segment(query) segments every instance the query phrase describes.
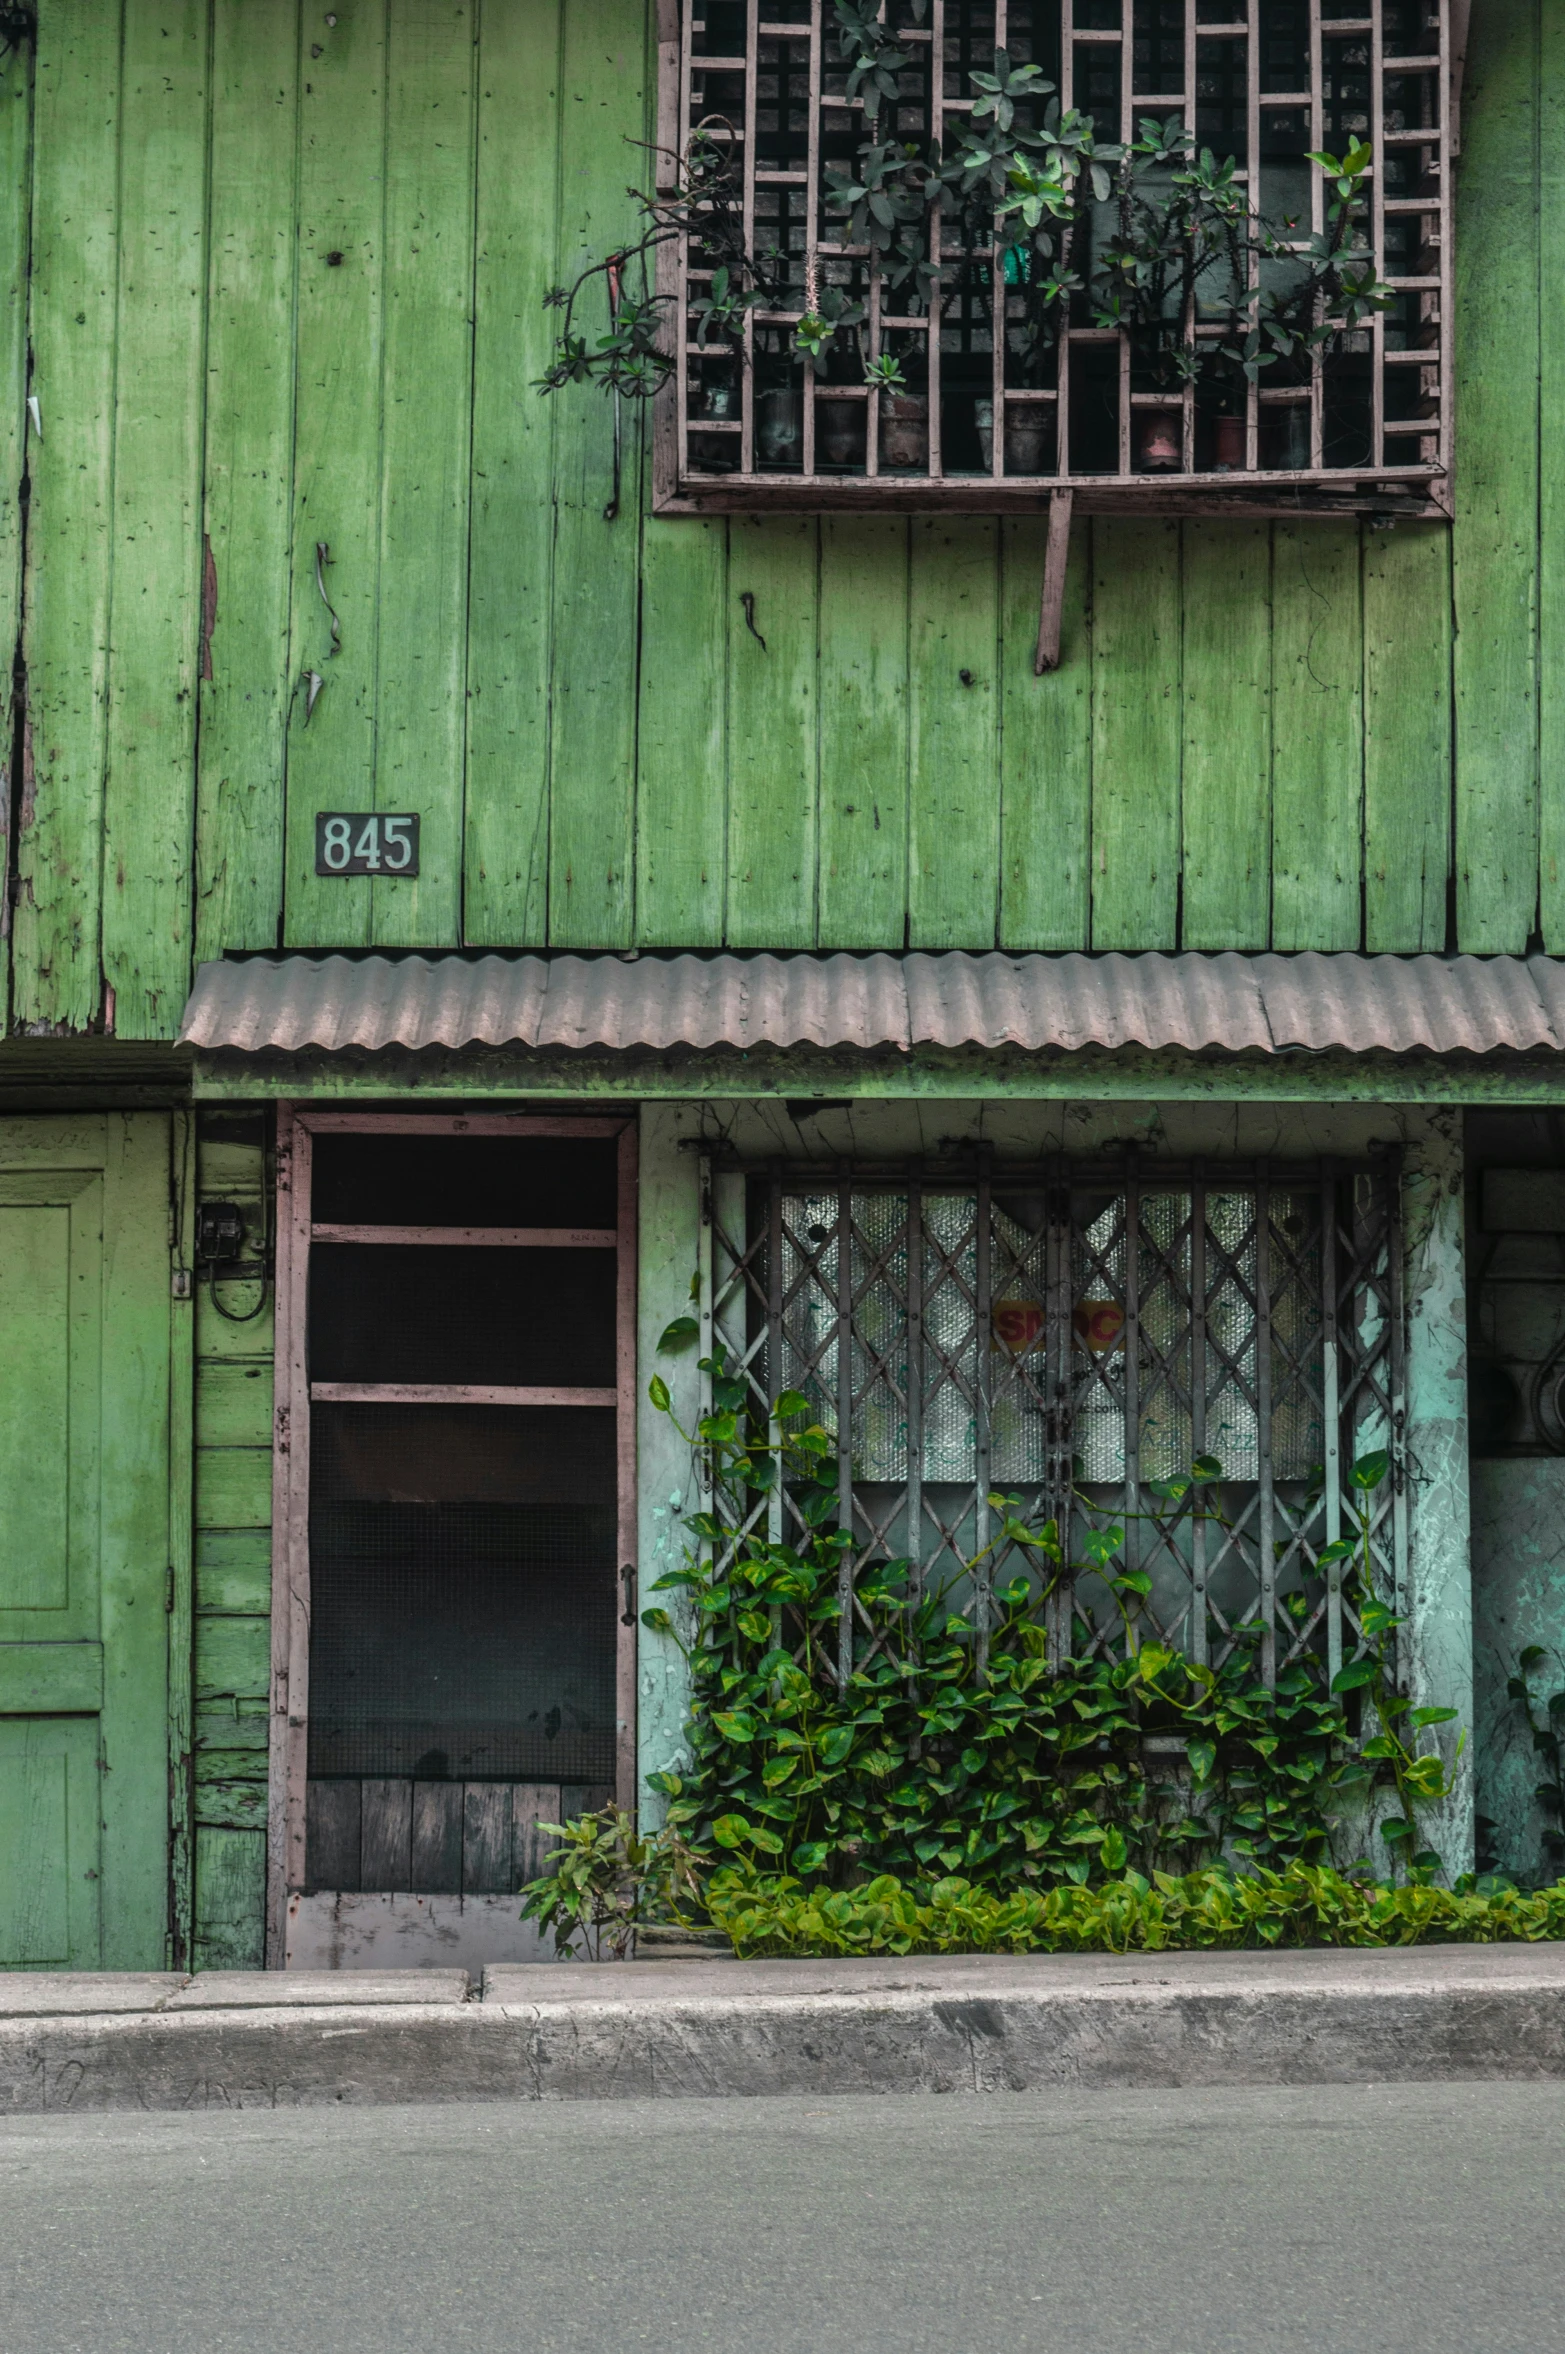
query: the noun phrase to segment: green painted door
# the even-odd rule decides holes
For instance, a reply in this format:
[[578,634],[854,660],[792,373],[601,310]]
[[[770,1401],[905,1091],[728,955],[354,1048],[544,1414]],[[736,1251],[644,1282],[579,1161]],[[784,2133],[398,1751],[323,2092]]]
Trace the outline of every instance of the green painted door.
[[0,1968],[163,1968],[169,1910],[170,1276],[169,1122],[163,1114],[139,1113],[0,1120]]

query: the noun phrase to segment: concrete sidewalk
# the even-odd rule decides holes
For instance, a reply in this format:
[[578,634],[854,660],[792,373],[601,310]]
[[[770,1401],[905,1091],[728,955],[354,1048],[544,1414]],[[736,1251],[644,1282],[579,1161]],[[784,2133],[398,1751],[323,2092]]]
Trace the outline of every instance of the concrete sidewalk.
[[490,1968],[476,1994],[462,1971],[164,1975],[0,1975],[0,2113],[471,2100],[1015,2091],[1078,2087],[1269,2085],[1565,2076],[1565,1944],[1306,1953],[963,1957],[797,1962],[673,1961]]

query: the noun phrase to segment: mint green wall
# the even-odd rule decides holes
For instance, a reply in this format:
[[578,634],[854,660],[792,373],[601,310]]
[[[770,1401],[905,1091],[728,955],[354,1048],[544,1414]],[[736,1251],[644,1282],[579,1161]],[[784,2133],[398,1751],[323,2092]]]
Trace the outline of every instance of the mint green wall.
[[[1563,327],[1540,293],[1561,271],[1565,18],[1546,0],[1478,0],[1468,76],[1458,242],[1459,479],[1456,527],[1206,521],[1081,523],[1074,538],[1060,673],[1031,676],[1042,532],[1031,519],[649,520],[634,434],[620,519],[607,524],[612,414],[595,392],[539,400],[549,280],[623,234],[648,104],[649,8],[632,0],[337,0],[186,0],[42,0],[37,50],[0,68],[0,287],[1,636],[25,661],[7,983],[12,1024],[170,1036],[195,958],[233,947],[532,945],[1431,948],[1499,950],[1564,946],[1560,444]],[[310,871],[317,809],[420,809],[423,877],[322,883]],[[25,570],[18,503],[27,342],[43,434],[30,436]],[[306,674],[324,681],[306,725]]]

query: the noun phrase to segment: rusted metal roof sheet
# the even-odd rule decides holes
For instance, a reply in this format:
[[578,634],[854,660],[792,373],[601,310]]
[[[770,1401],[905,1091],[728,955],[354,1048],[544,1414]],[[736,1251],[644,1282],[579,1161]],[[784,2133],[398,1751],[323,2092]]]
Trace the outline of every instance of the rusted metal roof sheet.
[[180,1040],[199,1049],[242,1053],[486,1047],[603,1052],[817,1047],[823,1049],[1014,1048],[1032,1052],[1130,1048],[1242,1051],[1534,1052],[1565,1049],[1565,962],[1538,957],[1181,954],[945,954],[571,955],[252,958],[200,966]]

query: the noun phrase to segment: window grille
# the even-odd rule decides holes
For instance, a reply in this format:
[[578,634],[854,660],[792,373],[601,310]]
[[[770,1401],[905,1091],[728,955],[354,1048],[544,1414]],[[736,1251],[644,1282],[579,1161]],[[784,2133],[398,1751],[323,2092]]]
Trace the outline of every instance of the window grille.
[[[1215,1665],[1248,1641],[1267,1680],[1306,1648],[1323,1653],[1333,1674],[1359,1641],[1340,1561],[1316,1568],[1319,1551],[1356,1527],[1353,1462],[1383,1446],[1392,1474],[1368,1496],[1379,1594],[1405,1607],[1407,1546],[1399,1182],[1396,1164],[1150,1168],[1133,1163],[822,1172],[733,1166],[712,1158],[706,1176],[713,1338],[746,1382],[757,1419],[785,1387],[801,1390],[835,1445],[839,1521],[856,1539],[842,1569],[841,1680],[886,1640],[854,1600],[854,1579],[878,1561],[911,1560],[910,1596],[944,1588],[972,1615],[982,1649],[995,1589],[1038,1561],[1003,1544],[970,1569],[997,1533],[990,1492],[1020,1496],[1023,1517],[1069,1528],[1078,1561],[1087,1506],[1122,1520],[1125,1562],[1153,1581],[1141,1628]],[[1051,1650],[1113,1647],[1123,1630],[1100,1585],[1083,1576],[1046,1605]],[[1199,1455],[1221,1462],[1223,1524],[1157,1500],[1153,1484],[1183,1475]],[[747,1525],[792,1542],[800,1526],[785,1493],[753,1501]]]
[[[849,97],[836,0],[665,0],[659,145],[664,186],[697,135],[719,153],[748,252],[769,259],[769,286],[730,341],[702,313],[713,297],[713,255],[693,233],[664,248],[660,288],[674,321],[675,371],[661,398],[656,487],[662,511],[732,511],[751,507],[1030,510],[1044,488],[1071,488],[1083,511],[1449,511],[1451,271],[1448,0],[1377,0],[1335,12],[1321,0],[886,0],[881,15],[906,62],[878,124],[880,135],[951,155],[974,114],[974,73],[993,69],[995,51],[1038,67],[1062,105],[1091,115],[1100,144],[1133,141],[1145,119],[1177,123],[1219,162],[1232,156],[1252,225],[1280,223],[1297,254],[1326,222],[1325,180],[1307,156],[1372,145],[1362,232],[1390,301],[1319,349],[1275,360],[1246,379],[1234,353],[1264,288],[1286,291],[1288,259],[1248,252],[1232,301],[1207,277],[1183,305],[1182,338],[1201,360],[1193,381],[1148,377],[1144,342],[1101,320],[1091,263],[1118,219],[1118,197],[1091,205],[1067,257],[1085,282],[1063,307],[1042,295],[1049,265],[1018,248],[996,258],[992,212],[931,209],[924,234],[933,283],[897,282],[832,201],[831,172],[850,167],[866,135],[863,96]],[[816,371],[800,364],[793,339],[825,291],[862,308],[862,323],[835,338]],[[908,389],[894,398],[866,388],[867,364],[897,359]]]

